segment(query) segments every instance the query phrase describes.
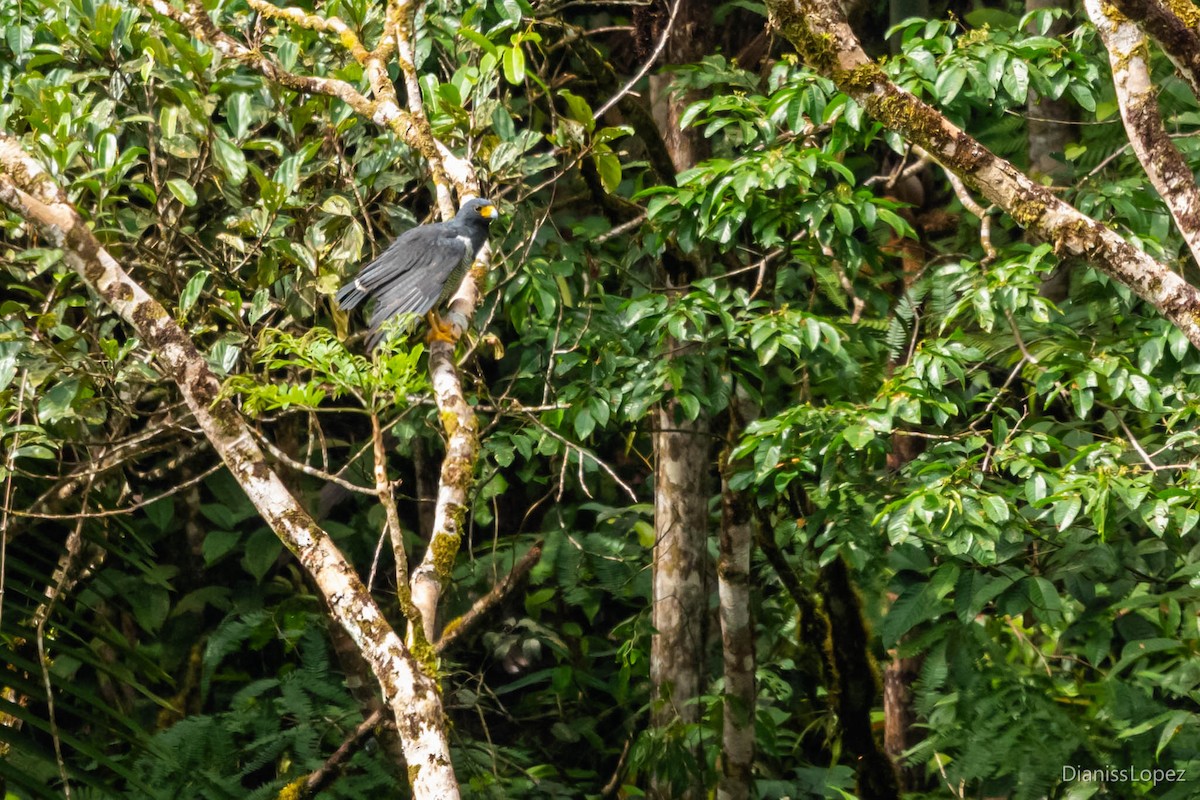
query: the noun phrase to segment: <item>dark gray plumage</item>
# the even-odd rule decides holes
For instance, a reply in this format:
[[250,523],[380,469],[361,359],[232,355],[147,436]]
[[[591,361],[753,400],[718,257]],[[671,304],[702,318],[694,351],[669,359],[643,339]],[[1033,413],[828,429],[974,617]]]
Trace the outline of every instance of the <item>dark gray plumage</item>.
[[[487,199],[476,198],[465,202],[452,221],[418,226],[402,234],[374,261],[368,265],[338,291],[336,301],[345,310],[353,309],[368,299],[374,299],[367,342],[368,348],[373,348],[383,339],[383,325],[397,315],[423,316],[454,295],[466,272],[486,242],[489,224],[497,213],[495,205]],[[431,314],[430,323],[434,336],[447,336],[435,316]]]

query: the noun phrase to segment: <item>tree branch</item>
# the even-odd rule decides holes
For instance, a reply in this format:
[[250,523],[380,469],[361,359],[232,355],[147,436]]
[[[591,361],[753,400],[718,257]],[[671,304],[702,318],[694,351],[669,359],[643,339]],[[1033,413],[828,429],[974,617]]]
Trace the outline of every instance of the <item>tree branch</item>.
[[839,88],[865,107],[870,115],[923,149],[1007,213],[1020,225],[1053,244],[1057,255],[1084,259],[1126,286],[1161,312],[1184,333],[1194,346],[1200,347],[1200,292],[1172,271],[1126,242],[1119,234],[1081,212],[990,151],[927,104],[896,86],[864,52],[836,0],[767,0],[771,20],[815,69],[832,79]]
[[435,652],[442,653],[497,605],[506,598],[527,575],[540,560],[543,549],[543,540],[538,540],[514,565],[508,574],[487,593],[478,599],[468,611],[448,624],[441,637],[434,646]]
[[345,629],[366,658],[395,714],[402,737],[415,797],[457,798],[459,794],[451,765],[440,695],[432,678],[424,674],[389,624],[344,556],[271,470],[244,420],[229,401],[221,398],[219,382],[200,353],[175,320],[103,248],[46,170],[10,137],[0,133],[0,201],[37,226],[54,245],[63,249],[65,262],[134,329],[155,354],[161,371],[174,380],[198,425],[268,525],[308,571],[327,600],[336,621]]
[[1122,14],[1136,22],[1138,26],[1157,42],[1185,80],[1189,83],[1196,96],[1200,99],[1200,10],[1186,0],[1164,3],[1154,0],[1112,0],[1112,5]]
[[1134,152],[1154,187],[1168,207],[1196,262],[1200,265],[1200,192],[1191,168],[1171,140],[1163,124],[1157,98],[1157,91],[1151,79],[1149,64],[1149,51],[1146,40],[1137,26],[1116,12],[1102,0],[1085,0],[1085,7],[1108,49],[1115,89],[1124,125]]

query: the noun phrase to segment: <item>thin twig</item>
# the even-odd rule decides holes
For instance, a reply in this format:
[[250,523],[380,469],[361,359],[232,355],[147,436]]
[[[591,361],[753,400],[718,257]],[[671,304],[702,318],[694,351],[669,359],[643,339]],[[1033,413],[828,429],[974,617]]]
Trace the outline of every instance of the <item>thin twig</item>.
[[365,487],[342,478],[337,475],[311,466],[290,457],[258,430],[254,430],[255,437],[273,457],[299,472],[340,486],[352,492],[371,495],[377,494],[377,488]]
[[649,72],[666,46],[681,4],[681,0],[673,0],[668,20],[662,31],[654,49],[647,60],[622,88],[599,108],[594,114],[594,121],[599,122],[603,115],[631,91],[633,87]]
[[621,235],[640,226],[646,219],[646,215],[644,212],[637,215],[631,219],[614,227],[594,238],[591,243],[595,245],[603,244],[611,239]]
[[339,769],[356,751],[359,745],[384,719],[384,712],[381,708],[375,710],[355,728],[332,755],[318,768],[309,774],[304,783],[305,796],[312,796],[329,781],[335,770]]
[[637,496],[633,489],[615,473],[613,469],[595,455],[581,446],[570,441],[539,420],[534,415],[530,414],[526,417],[547,434],[564,444],[567,448],[576,450],[581,457],[586,456],[600,467],[626,492],[633,502],[637,502]]
[[[990,226],[990,213],[996,209],[995,205],[985,208],[976,201],[971,195],[961,178],[949,169],[943,167],[943,171],[961,204],[971,213],[979,219],[981,224],[980,235],[980,241],[985,253],[984,263],[994,260],[997,256],[997,252],[991,241]],[[922,149],[916,147],[916,151],[924,159],[930,158],[929,154]]]
[[90,512],[82,512],[71,514],[55,514],[27,511],[8,508],[7,503],[3,511],[18,517],[41,519],[70,520],[79,520],[87,518],[99,518],[124,515],[175,494],[205,479],[226,466],[223,462],[218,462],[205,471],[162,493],[123,507]]
[[528,574],[540,560],[543,549],[543,540],[539,539],[513,566],[507,575],[490,590],[476,601],[468,611],[448,624],[434,647],[436,653],[440,654],[475,625],[479,620],[508,596],[512,591]]
[[393,492],[393,483],[388,479],[386,452],[383,440],[382,427],[376,414],[372,413],[372,438],[375,458],[374,473],[377,495],[385,510],[386,518],[386,529],[391,542],[395,566],[396,589],[398,604],[409,621],[409,641],[411,641],[415,631],[421,630],[421,616],[412,604],[409,592],[409,585],[407,555],[403,540],[403,534]]

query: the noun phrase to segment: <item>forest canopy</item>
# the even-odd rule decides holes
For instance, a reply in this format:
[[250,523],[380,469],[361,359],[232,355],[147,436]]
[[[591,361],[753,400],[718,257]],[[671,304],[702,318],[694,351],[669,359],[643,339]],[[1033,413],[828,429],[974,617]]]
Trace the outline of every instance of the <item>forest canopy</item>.
[[[810,798],[1194,798],[1200,775],[1200,269],[1200,10],[1187,0],[833,3],[829,1],[309,0],[289,8],[261,0],[0,0],[0,766],[5,798]],[[377,350],[366,346],[367,315],[339,308],[335,293],[406,230],[445,219],[479,195],[497,206],[488,244],[443,312],[451,337],[397,329]]]

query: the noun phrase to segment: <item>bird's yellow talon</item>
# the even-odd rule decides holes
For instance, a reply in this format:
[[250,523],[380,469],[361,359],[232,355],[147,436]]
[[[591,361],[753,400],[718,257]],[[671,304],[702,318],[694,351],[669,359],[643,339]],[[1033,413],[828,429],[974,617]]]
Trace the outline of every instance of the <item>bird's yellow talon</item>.
[[440,319],[436,314],[431,312],[426,317],[429,327],[429,332],[427,336],[427,342],[441,341],[453,344],[456,341],[453,335],[453,325]]

